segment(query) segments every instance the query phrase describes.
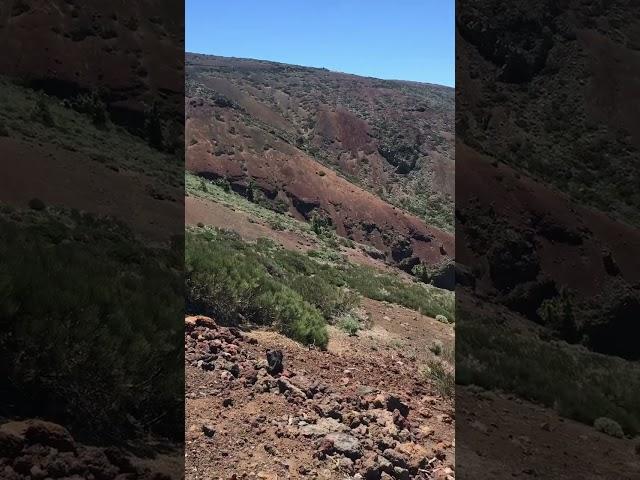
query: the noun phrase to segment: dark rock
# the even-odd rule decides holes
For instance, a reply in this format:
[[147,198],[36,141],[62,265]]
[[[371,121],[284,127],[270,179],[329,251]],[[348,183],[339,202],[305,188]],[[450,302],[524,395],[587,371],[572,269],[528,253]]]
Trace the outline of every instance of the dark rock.
[[279,350],[268,350],[266,354],[268,363],[267,370],[271,375],[277,375],[283,371],[283,353]]
[[206,424],[202,426],[202,430],[205,436],[209,437],[213,437],[215,435],[216,431],[214,426],[207,424]]
[[24,443],[24,439],[19,436],[12,433],[0,430],[0,457],[8,458],[12,458],[16,456],[22,449]]
[[394,467],[393,475],[395,479],[400,480],[409,480],[410,478],[410,474],[409,470],[401,467],[395,466],[397,467]]
[[393,449],[388,449],[383,452],[383,456],[388,460],[395,466],[399,466],[403,468],[407,468],[407,460],[405,456],[399,452]]
[[386,406],[387,410],[391,411],[398,410],[403,417],[407,417],[409,414],[409,409],[408,405],[401,400],[401,399],[394,395],[388,395],[386,398]]
[[121,473],[137,473],[138,469],[133,465],[130,458],[122,449],[115,447],[107,447],[104,452],[108,459],[110,463],[118,467]]

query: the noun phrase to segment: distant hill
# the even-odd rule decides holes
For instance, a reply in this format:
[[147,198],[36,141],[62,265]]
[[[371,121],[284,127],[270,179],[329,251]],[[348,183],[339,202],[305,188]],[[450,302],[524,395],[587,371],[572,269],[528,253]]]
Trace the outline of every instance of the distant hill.
[[408,271],[420,263],[435,265],[454,257],[453,226],[454,163],[454,92],[452,88],[421,83],[373,79],[312,68],[262,61],[186,54],[186,164],[188,170],[212,179],[227,181],[234,190],[248,197],[258,193],[272,208],[287,211],[298,218],[309,220],[319,217],[329,220],[339,235],[372,245],[384,252],[390,260]]

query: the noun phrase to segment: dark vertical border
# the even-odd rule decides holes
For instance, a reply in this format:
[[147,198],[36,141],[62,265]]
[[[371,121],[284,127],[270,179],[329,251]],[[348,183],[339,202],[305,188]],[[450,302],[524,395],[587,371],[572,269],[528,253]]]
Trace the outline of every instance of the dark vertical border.
[[639,82],[637,5],[621,1],[506,2],[462,0],[457,3],[456,208],[456,249],[458,257],[457,320],[457,393],[456,438],[457,478],[639,478],[638,445],[634,438],[640,430],[640,350],[637,341],[640,325],[640,265],[637,254],[640,248],[640,201],[636,193],[640,168],[636,99]]
[[183,324],[184,146],[184,2],[14,1],[0,4],[0,39],[5,48],[0,60],[0,299],[0,468],[3,478],[79,476],[83,478],[179,478],[183,476],[184,402]]

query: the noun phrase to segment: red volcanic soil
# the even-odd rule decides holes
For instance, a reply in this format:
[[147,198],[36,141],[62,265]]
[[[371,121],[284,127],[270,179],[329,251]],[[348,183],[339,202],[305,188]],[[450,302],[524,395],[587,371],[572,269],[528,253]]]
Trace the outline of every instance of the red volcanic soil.
[[[382,471],[393,471],[393,467],[381,457],[385,454],[395,463],[405,463],[404,478],[426,479],[454,477],[455,459],[455,421],[453,399],[441,397],[434,383],[420,372],[425,360],[434,356],[426,347],[436,340],[450,350],[453,344],[453,329],[430,318],[390,304],[365,300],[362,307],[370,318],[371,328],[359,331],[358,336],[349,336],[335,327],[330,327],[330,341],[326,351],[308,349],[277,333],[263,330],[238,331],[219,326],[206,317],[187,317],[185,324],[186,430],[185,472],[188,480],[208,479],[212,472],[221,478],[239,477],[265,479],[350,479],[358,472],[365,478],[379,478]],[[360,452],[344,452],[327,447],[333,432],[340,432],[360,447]],[[279,350],[283,355],[283,372],[270,375],[264,368],[266,350]],[[406,406],[383,406],[385,398],[399,399]],[[318,393],[313,394],[310,382],[318,384]],[[236,377],[224,369],[229,367],[236,372]],[[394,425],[394,421],[403,425],[404,431]],[[290,392],[282,387],[294,385]]]
[[122,0],[107,2],[93,0],[80,2],[35,0],[27,2],[5,2],[0,8],[0,40],[7,52],[24,52],[28,54],[0,55],[0,73],[36,81],[49,81],[48,87],[55,89],[109,89],[109,106],[141,112],[146,95],[160,95],[175,108],[181,108],[183,86],[183,14],[182,4],[152,0],[129,2]]
[[[319,210],[330,216],[339,234],[388,252],[399,238],[409,238],[413,251],[413,255],[430,264],[439,263],[447,257],[455,257],[453,235],[427,225],[420,219],[392,206],[373,194],[353,184],[330,169],[321,165],[302,151],[280,139],[266,139],[260,132],[235,119],[228,111],[221,121],[215,120],[213,111],[205,104],[191,103],[187,98],[186,140],[195,144],[188,146],[186,154],[186,168],[190,171],[216,178],[225,177],[237,188],[246,188],[250,179],[270,198],[278,197],[290,205],[290,211],[300,218],[308,218],[312,211]],[[233,126],[233,152],[227,147],[218,150],[216,138],[230,135],[229,130]]]
[[47,205],[56,205],[116,218],[131,227],[135,232],[153,240],[166,241],[173,235],[178,235],[183,231],[181,191],[173,189],[174,201],[157,199],[152,196],[153,181],[141,174],[121,170],[117,172],[97,162],[88,159],[84,154],[69,151],[52,145],[38,146],[6,138],[0,140],[0,149],[4,160],[0,169],[0,202],[12,205],[26,207],[31,198],[39,198]]
[[[640,282],[640,257],[636,254],[640,248],[640,232],[632,227],[614,220],[600,212],[576,205],[564,194],[523,174],[519,174],[504,164],[495,164],[492,159],[481,154],[466,145],[458,143],[456,147],[458,171],[458,179],[456,203],[461,210],[472,204],[473,198],[483,198],[483,205],[492,205],[497,217],[513,227],[517,231],[521,231],[523,225],[532,225],[535,218],[543,218],[546,223],[561,226],[566,230],[581,233],[582,242],[578,245],[547,238],[533,227],[537,250],[541,263],[541,270],[562,285],[572,288],[587,296],[599,294],[608,276],[603,259],[603,250],[610,252],[620,271],[621,276],[632,284]],[[463,227],[459,242],[458,261],[464,264],[477,264],[479,259],[464,242],[467,237]]]

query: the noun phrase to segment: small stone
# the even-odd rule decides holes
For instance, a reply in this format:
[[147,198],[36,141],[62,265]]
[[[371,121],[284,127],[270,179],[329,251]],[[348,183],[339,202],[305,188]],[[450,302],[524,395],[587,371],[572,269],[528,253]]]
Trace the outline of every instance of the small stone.
[[360,441],[355,437],[346,433],[336,432],[327,435],[324,440],[332,442],[334,450],[350,458],[355,459],[359,458],[362,455]]
[[39,480],[44,478],[47,476],[47,472],[44,470],[38,465],[35,465],[31,467],[30,472],[31,478],[34,480]]
[[212,425],[206,424],[202,426],[202,430],[205,436],[209,437],[213,437],[214,436],[216,432],[215,428]]

